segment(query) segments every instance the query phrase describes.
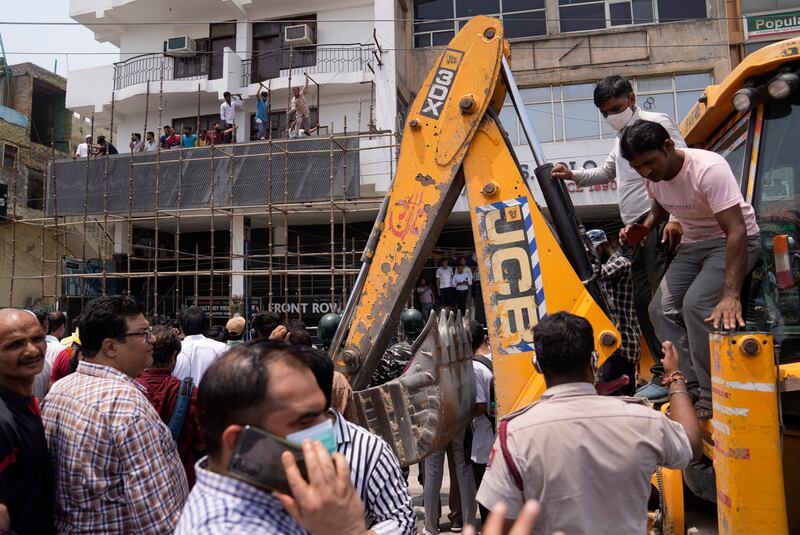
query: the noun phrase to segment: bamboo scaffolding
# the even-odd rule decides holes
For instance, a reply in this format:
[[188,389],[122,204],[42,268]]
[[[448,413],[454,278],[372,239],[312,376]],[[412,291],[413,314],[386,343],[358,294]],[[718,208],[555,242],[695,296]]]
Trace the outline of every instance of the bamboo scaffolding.
[[[110,181],[115,156],[105,155],[102,179],[103,197],[102,208],[94,199],[99,196],[99,168],[92,170],[95,154],[87,158],[83,189],[83,206],[65,214],[59,212],[56,153],[52,152],[51,175],[45,185],[45,197],[51,205],[43,216],[28,217],[14,224],[36,225],[42,236],[41,268],[32,274],[18,272],[17,235],[12,233],[12,278],[20,281],[37,280],[43,297],[63,298],[65,280],[80,280],[80,298],[81,308],[90,297],[87,280],[98,280],[99,273],[64,273],[59,250],[62,235],[81,230],[85,238],[93,228],[97,230],[91,241],[83,239],[81,257],[83,267],[89,260],[89,248],[99,241],[97,253],[102,264],[102,294],[124,289],[131,294],[147,292],[147,313],[177,313],[183,305],[181,297],[192,291],[195,303],[207,297],[211,303],[242,297],[246,305],[260,286],[264,300],[262,307],[281,311],[284,321],[301,314],[303,300],[311,297],[328,299],[333,306],[344,301],[358,271],[356,241],[350,221],[367,222],[380,203],[380,197],[351,198],[348,188],[352,152],[369,150],[382,155],[369,161],[387,163],[382,152],[389,152],[388,163],[393,170],[396,141],[389,133],[348,132],[348,119],[344,117],[341,132],[328,135],[327,147],[322,137],[314,146],[303,145],[300,140],[276,138],[272,121],[268,138],[266,150],[241,150],[247,143],[225,146],[210,147],[209,154],[188,152],[196,149],[180,148],[175,160],[166,161],[160,143],[152,160],[129,153],[121,168],[127,167],[128,205],[122,212],[114,202],[118,177]],[[314,200],[296,199],[296,195],[302,196],[301,183],[289,176],[296,158],[311,157],[315,163],[328,156],[328,193]],[[267,168],[261,183],[267,187],[266,202],[241,202],[247,197],[234,193],[238,169],[251,157],[262,158]],[[318,241],[304,243],[303,233],[295,230],[309,215],[327,215],[328,229],[317,236],[329,235],[327,247]],[[234,227],[239,218],[252,217],[252,243],[266,243],[266,249],[247,249],[243,258]],[[209,250],[202,254],[196,239],[193,254],[184,250],[187,228],[194,232],[203,222],[209,237]],[[186,183],[191,164],[210,162],[208,187]],[[228,251],[220,254],[216,234],[219,216],[228,219]],[[222,178],[216,175],[221,157],[227,162],[227,201],[217,199]],[[199,189],[210,191],[209,208],[184,207]],[[149,192],[135,177],[138,168],[153,170],[155,192]],[[154,238],[150,244],[132,246],[140,228],[153,228]],[[177,192],[165,189],[174,175],[163,172],[161,166],[178,163]],[[163,72],[159,84],[158,130],[161,134],[165,100]],[[117,239],[114,249],[127,255],[111,270],[107,245]],[[55,261],[46,253],[47,229],[52,229],[56,244]],[[147,81],[143,133],[146,138],[149,118],[150,85]],[[234,276],[243,278],[245,295],[235,296]],[[163,238],[162,232],[174,232],[174,256]],[[220,277],[227,278],[228,291],[217,289],[214,282]],[[154,206],[140,203],[148,193],[155,196]],[[208,276],[209,288],[201,293],[199,282]],[[126,224],[126,230],[111,231],[111,225]],[[56,262],[55,276],[45,268],[51,262]],[[9,299],[13,301],[17,290],[12,280]],[[290,245],[289,224],[294,235],[294,251]],[[266,239],[258,235],[266,221]],[[325,180],[323,167],[315,180]],[[361,139],[371,139],[369,147],[362,146]],[[201,130],[198,113],[195,130]],[[274,161],[283,156],[283,166]],[[52,292],[45,277],[53,282]],[[80,177],[73,187],[80,188]],[[202,97],[198,86],[198,105]],[[282,239],[274,232],[283,232]]]

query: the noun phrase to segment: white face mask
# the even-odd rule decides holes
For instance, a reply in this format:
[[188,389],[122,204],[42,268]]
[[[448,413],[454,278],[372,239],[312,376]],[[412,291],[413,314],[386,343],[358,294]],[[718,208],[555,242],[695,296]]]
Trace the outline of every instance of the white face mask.
[[321,442],[331,454],[336,451],[336,444],[332,421],[326,417],[324,421],[306,429],[287,435],[285,439],[301,447],[305,438]]
[[629,122],[633,116],[633,110],[630,106],[622,112],[614,115],[609,115],[605,118],[609,125],[617,132],[621,132]]

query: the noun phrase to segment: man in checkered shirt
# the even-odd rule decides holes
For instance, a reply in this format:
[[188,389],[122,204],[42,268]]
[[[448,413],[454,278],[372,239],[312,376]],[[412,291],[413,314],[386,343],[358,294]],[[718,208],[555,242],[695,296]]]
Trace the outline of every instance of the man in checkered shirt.
[[620,249],[612,249],[604,230],[594,229],[587,233],[595,247],[602,263],[600,281],[610,308],[611,318],[620,333],[621,343],[619,350],[610,357],[600,370],[602,383],[617,379],[623,374],[629,376],[629,384],[621,389],[622,394],[634,396],[636,388],[636,367],[639,359],[641,330],[636,313],[634,297],[634,291],[631,274],[631,261],[622,254]]
[[130,296],[109,296],[95,299],[86,306],[79,324],[83,358],[75,373],[57,382],[45,398],[42,419],[55,474],[56,498],[56,528],[59,533],[147,534],[172,533],[188,493],[186,476],[170,432],[144,394],[143,387],[132,379],[152,364],[152,332],[138,303]]

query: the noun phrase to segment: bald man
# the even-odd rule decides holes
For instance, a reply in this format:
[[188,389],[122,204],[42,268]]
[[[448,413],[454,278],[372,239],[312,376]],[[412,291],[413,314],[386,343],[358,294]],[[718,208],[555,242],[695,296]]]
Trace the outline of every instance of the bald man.
[[[34,314],[28,311],[3,308],[0,312],[0,502],[8,509],[8,517],[0,514],[0,531],[11,530],[17,533],[53,533],[53,515],[51,494],[52,480],[47,453],[47,444],[36,398],[31,394],[35,376],[43,369],[47,335]],[[7,518],[10,522],[6,526],[2,524]]]

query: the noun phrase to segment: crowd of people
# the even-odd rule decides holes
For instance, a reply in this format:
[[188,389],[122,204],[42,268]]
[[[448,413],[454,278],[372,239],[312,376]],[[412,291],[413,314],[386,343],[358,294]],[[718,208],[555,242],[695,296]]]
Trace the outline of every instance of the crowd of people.
[[[238,126],[236,119],[236,113],[245,106],[241,93],[232,94],[226,90],[219,111],[219,120],[213,121],[210,129],[200,129],[198,123],[198,132],[193,132],[192,126],[183,124],[182,132],[178,132],[170,125],[164,125],[160,137],[154,131],[146,131],[144,140],[139,132],[131,133],[129,147],[131,153],[152,152],[181,148],[192,148],[235,143]],[[315,128],[311,124],[311,113],[307,95],[309,78],[306,73],[304,85],[292,87],[289,108],[286,113],[286,136],[291,139],[310,135]],[[256,99],[255,110],[256,140],[268,140],[268,128],[270,128],[270,90],[260,82],[260,90]],[[77,146],[73,159],[104,155],[118,154],[117,148],[102,135],[98,136],[95,144],[91,135],[86,135],[83,142]]]
[[[212,332],[205,311],[195,306],[182,310],[176,324],[163,325],[146,317],[139,303],[130,296],[105,296],[92,300],[71,323],[61,311],[0,309],[0,530],[21,533],[217,533],[414,534],[418,528],[407,481],[410,474],[384,440],[347,420],[352,391],[326,352],[336,326],[321,320],[318,348],[305,325],[264,311],[249,322],[237,315]],[[578,316],[554,310],[535,325],[533,366],[548,386],[539,400],[497,420],[491,343],[484,325],[470,322],[475,390],[471,421],[420,463],[426,535],[440,532],[441,488],[446,458],[450,472],[450,530],[487,533],[643,533],[646,529],[651,475],[658,466],[684,468],[703,454],[699,420],[711,417],[709,332],[744,325],[740,293],[760,251],[758,224],[726,160],[713,152],[687,148],[668,117],[639,110],[629,81],[617,76],[604,79],[595,89],[595,103],[618,134],[612,153],[601,169],[575,172],[557,164],[551,176],[590,184],[618,179],[623,223],[618,247],[598,228],[587,233],[603,266],[598,275],[608,310],[622,337],[620,350],[600,368],[591,323]],[[455,269],[442,257],[432,287],[421,278],[415,292],[419,308],[402,312],[403,340],[387,349],[370,386],[379,386],[404,374],[413,361],[412,348],[434,306],[464,310],[478,273],[460,258]],[[653,382],[635,393],[640,334],[658,360]],[[253,433],[280,445],[281,455],[244,460]],[[596,384],[624,375],[631,379],[623,396],[599,396]],[[249,480],[263,470],[279,482],[269,491]],[[670,401],[669,412],[654,411],[646,399]]]

